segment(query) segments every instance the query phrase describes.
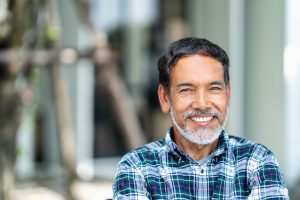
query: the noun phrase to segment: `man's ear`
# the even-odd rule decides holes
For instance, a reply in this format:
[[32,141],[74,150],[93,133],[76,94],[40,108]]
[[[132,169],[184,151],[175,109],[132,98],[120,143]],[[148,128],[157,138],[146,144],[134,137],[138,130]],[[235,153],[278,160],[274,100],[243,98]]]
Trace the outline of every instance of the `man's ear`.
[[168,113],[170,110],[171,104],[169,99],[168,92],[161,84],[159,84],[158,89],[158,96],[161,108],[164,113]]

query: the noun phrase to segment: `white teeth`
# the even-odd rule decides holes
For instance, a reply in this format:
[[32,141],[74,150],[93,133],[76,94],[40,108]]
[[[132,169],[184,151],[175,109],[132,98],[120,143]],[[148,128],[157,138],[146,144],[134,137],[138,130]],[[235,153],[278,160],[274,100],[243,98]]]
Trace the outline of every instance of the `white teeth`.
[[206,122],[212,119],[212,117],[210,116],[208,117],[194,117],[190,118],[194,121],[199,122]]

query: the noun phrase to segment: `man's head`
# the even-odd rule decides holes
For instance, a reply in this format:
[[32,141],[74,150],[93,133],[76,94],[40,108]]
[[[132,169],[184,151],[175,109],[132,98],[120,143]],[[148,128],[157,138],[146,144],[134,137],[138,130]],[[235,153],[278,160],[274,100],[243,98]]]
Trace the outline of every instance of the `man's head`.
[[207,56],[212,58],[218,61],[222,64],[224,72],[224,80],[227,86],[229,83],[229,59],[225,51],[217,45],[205,39],[199,38],[184,38],[174,42],[169,46],[164,54],[160,58],[158,62],[159,78],[159,83],[167,89],[169,89],[170,73],[171,70],[181,58],[192,55],[198,55]]
[[227,112],[227,108],[229,104],[230,91],[229,76],[229,60],[226,52],[216,45],[204,39],[192,38],[186,38],[177,41],[171,44],[163,56],[159,60],[158,64],[159,74],[159,84],[158,93],[161,106],[163,112],[171,112],[171,116],[173,121],[173,128],[175,135],[182,136],[189,141],[198,144],[209,144],[213,142],[218,138],[226,120]]

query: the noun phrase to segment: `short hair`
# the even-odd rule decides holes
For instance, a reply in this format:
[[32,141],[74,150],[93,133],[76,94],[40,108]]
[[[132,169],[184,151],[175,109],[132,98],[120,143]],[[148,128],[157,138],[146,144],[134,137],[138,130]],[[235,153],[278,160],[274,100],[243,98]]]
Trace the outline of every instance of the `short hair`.
[[181,58],[186,57],[192,55],[198,55],[207,56],[212,58],[218,61],[222,64],[224,72],[224,80],[226,87],[229,82],[229,59],[226,53],[222,48],[215,44],[203,38],[190,37],[188,38],[184,38],[176,41],[171,44],[170,45],[163,54],[158,61],[159,83],[164,86],[167,90],[169,89],[170,75],[171,70],[177,63]]

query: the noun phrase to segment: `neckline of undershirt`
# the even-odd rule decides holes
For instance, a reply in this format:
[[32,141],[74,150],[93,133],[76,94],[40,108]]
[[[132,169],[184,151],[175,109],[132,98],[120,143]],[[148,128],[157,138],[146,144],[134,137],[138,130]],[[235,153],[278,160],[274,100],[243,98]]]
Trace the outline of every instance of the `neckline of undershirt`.
[[202,165],[212,158],[214,156],[214,152],[211,153],[211,154],[200,160],[195,161],[200,165]]

